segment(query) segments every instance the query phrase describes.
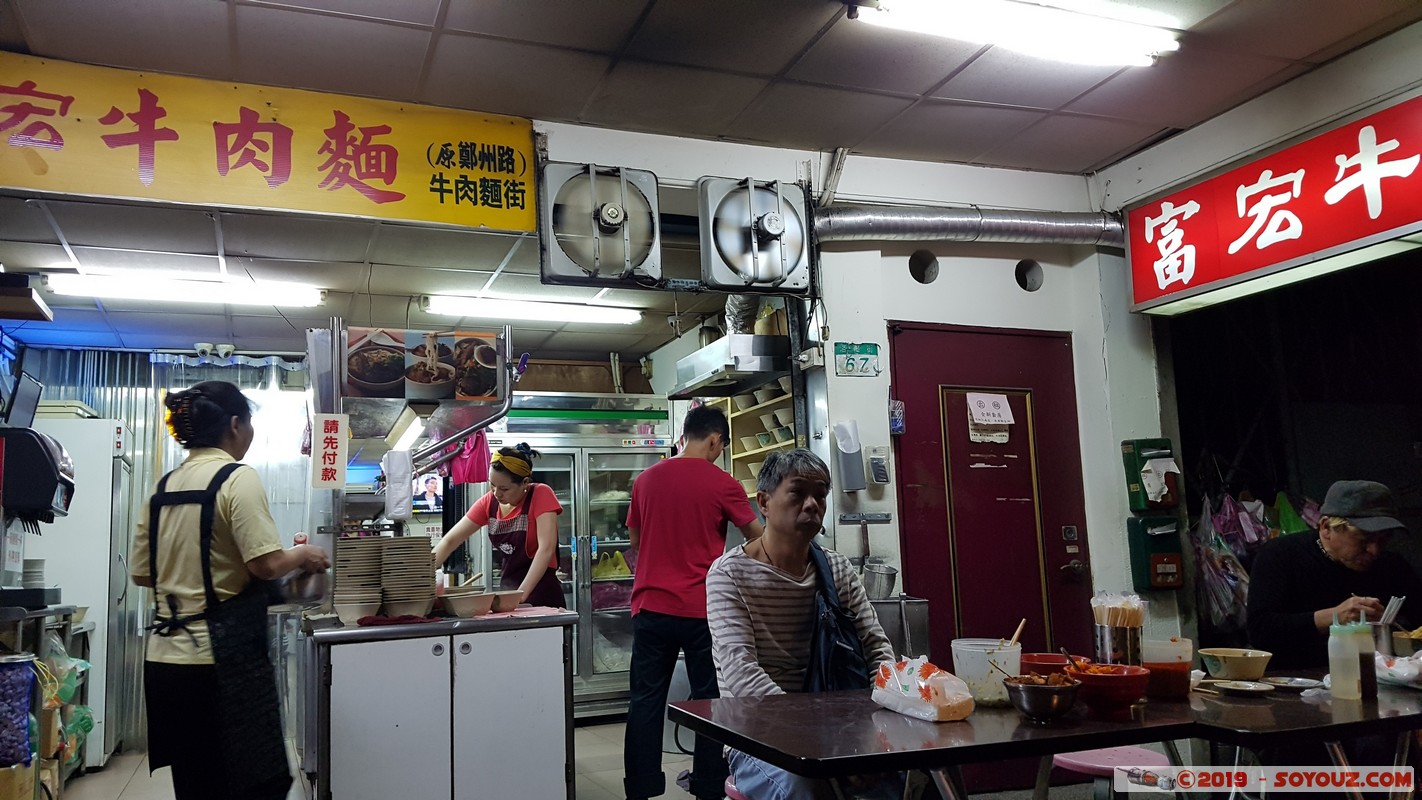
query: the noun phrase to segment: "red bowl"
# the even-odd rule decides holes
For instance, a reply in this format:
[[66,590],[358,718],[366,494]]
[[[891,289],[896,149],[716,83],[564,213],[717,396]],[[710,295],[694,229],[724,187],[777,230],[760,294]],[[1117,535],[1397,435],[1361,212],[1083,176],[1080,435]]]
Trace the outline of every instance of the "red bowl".
[[1101,713],[1114,713],[1126,710],[1144,695],[1150,671],[1143,667],[1127,665],[1100,665],[1096,669],[1108,669],[1110,672],[1080,672],[1069,665],[1064,668],[1065,674],[1082,682],[1078,696],[1088,709]]
[[[1066,656],[1059,653],[1023,653],[1020,657],[1020,673],[1027,674],[1035,672],[1040,675],[1049,675],[1055,673],[1061,673],[1068,662]],[[1090,659],[1080,656],[1073,656],[1079,664],[1088,664],[1094,663]]]

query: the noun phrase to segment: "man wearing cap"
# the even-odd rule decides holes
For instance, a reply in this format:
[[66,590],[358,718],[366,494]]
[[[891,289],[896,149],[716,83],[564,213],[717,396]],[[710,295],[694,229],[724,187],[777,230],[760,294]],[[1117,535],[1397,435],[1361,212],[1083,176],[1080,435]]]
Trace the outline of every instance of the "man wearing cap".
[[1395,533],[1406,531],[1389,488],[1372,481],[1349,480],[1335,482],[1327,491],[1317,532],[1286,535],[1264,545],[1257,554],[1251,569],[1247,612],[1250,645],[1273,653],[1270,669],[1327,668],[1327,630],[1336,615],[1339,622],[1356,622],[1364,613],[1370,621],[1379,619],[1386,603],[1393,596],[1408,597],[1397,620],[1407,627],[1422,622],[1422,579],[1399,554],[1385,550],[1386,541]]

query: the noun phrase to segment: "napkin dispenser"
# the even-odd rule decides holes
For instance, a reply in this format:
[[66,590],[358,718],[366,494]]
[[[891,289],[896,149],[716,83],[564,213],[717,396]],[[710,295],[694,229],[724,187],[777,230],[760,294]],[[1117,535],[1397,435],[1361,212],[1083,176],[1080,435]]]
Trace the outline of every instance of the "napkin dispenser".
[[3,446],[3,464],[10,467],[3,472],[3,506],[7,514],[26,520],[50,523],[57,516],[66,516],[76,487],[74,463],[62,445],[54,439],[30,428],[2,427],[0,431],[0,442]]

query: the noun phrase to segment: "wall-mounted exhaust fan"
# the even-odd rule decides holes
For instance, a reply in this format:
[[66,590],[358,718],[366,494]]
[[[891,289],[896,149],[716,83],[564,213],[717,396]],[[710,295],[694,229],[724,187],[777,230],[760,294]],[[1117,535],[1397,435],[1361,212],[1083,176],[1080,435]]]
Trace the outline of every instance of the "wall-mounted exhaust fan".
[[740,291],[806,292],[810,285],[808,217],[803,188],[794,184],[710,177],[702,177],[697,183],[703,281],[711,288]]
[[646,284],[661,279],[661,263],[656,175],[648,171],[588,164],[548,162],[542,168],[540,240],[542,282],[550,284],[605,285],[633,282]]

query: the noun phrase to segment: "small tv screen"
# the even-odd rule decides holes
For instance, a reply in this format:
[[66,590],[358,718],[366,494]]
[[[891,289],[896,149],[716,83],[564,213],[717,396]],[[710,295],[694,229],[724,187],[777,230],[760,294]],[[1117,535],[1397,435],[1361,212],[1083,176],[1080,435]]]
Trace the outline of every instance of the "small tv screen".
[[5,421],[8,426],[26,428],[32,425],[43,390],[43,385],[29,374],[22,372],[17,379],[6,412]]
[[431,472],[417,477],[414,482],[412,511],[417,514],[441,512],[442,508],[443,479],[436,473]]

